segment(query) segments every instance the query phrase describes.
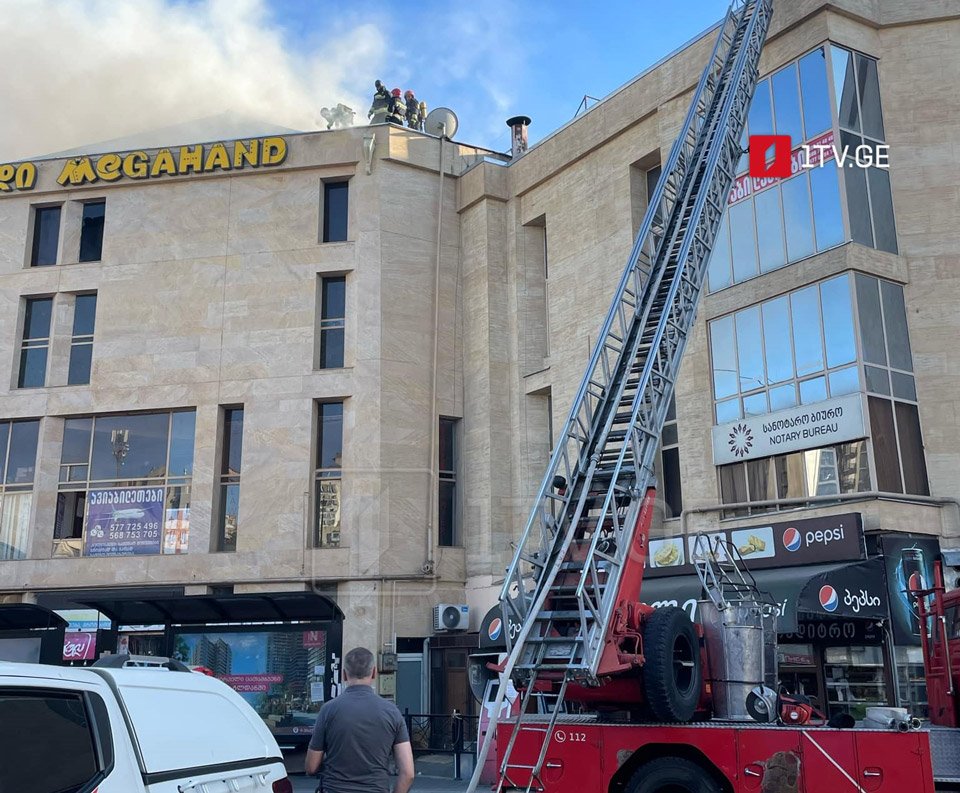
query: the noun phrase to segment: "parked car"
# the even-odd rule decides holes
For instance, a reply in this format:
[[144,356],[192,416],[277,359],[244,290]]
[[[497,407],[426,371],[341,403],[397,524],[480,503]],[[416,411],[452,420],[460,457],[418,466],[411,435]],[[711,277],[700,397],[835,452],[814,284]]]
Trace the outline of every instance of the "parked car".
[[200,793],[217,790],[245,793],[292,793],[278,745],[256,712],[233,690],[215,678],[189,670],[179,662],[160,659],[163,666],[130,666],[130,659],[115,655],[102,666],[78,668],[0,662],[0,791],[43,793]]

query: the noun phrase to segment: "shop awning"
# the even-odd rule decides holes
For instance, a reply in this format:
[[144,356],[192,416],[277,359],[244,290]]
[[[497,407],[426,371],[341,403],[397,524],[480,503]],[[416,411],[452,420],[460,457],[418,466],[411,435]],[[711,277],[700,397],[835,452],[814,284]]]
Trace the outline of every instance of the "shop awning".
[[[779,607],[778,633],[792,633],[797,631],[798,616],[805,613],[822,617],[853,618],[876,620],[888,619],[889,614],[885,583],[883,560],[877,558],[855,562],[762,570],[753,574],[759,589],[770,594]],[[641,600],[652,605],[676,605],[695,615],[696,602],[702,598],[701,586],[698,577],[690,575],[647,579],[642,583]]]
[[313,592],[294,592],[292,593],[189,596],[166,598],[130,598],[84,599],[83,605],[96,609],[119,625],[148,625],[159,624],[182,625],[199,625],[223,623],[254,623],[284,621],[343,621],[343,613],[333,599]]
[[67,621],[55,612],[45,607],[33,604],[6,604],[0,606],[0,630],[62,629],[69,625]]

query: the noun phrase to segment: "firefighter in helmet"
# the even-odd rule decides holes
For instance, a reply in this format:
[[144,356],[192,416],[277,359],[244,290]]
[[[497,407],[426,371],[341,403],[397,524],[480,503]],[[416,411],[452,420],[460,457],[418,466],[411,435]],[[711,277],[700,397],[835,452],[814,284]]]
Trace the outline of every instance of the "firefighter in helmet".
[[413,91],[408,89],[404,94],[406,109],[405,117],[408,127],[412,129],[419,129],[420,124],[419,109],[420,104],[416,98]]
[[375,92],[370,110],[368,112],[368,116],[371,124],[377,124],[385,122],[390,99],[390,94],[380,80],[376,80],[375,85]]
[[402,126],[403,124],[406,112],[406,106],[401,96],[401,90],[398,88],[394,88],[391,93],[390,101],[388,107],[386,117],[387,122]]

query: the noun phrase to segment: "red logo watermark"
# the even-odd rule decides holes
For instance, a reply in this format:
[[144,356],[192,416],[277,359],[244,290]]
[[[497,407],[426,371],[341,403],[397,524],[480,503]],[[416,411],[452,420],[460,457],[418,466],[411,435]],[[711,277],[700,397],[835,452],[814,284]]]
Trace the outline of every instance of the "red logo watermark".
[[[754,135],[749,137],[749,176],[756,178],[789,178],[791,174],[791,140],[789,136],[783,135]],[[773,149],[773,159],[768,162],[767,155],[771,148]]]

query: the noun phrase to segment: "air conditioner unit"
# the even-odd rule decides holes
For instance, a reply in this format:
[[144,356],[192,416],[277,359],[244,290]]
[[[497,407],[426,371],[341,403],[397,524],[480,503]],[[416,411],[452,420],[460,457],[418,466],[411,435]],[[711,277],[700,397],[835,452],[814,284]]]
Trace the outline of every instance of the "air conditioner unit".
[[469,607],[465,604],[444,604],[442,603],[434,607],[433,613],[434,617],[434,631],[464,631],[468,629],[469,625]]

